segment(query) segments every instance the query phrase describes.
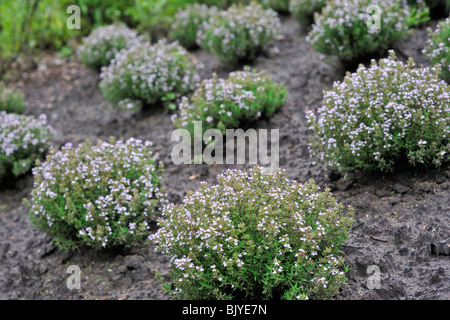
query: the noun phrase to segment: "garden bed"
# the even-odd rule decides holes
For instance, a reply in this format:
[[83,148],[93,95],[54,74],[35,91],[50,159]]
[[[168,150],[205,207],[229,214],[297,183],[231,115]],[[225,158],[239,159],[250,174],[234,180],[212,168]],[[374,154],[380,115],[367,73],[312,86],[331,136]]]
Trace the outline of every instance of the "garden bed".
[[[306,30],[301,30],[293,18],[282,18],[282,35],[265,55],[259,56],[251,66],[259,70],[266,70],[274,81],[286,84],[289,94],[287,102],[270,120],[258,121],[257,128],[280,129],[280,167],[286,170],[288,178],[303,182],[312,178],[322,187],[330,187],[337,199],[345,205],[352,205],[355,210],[355,221],[344,249],[346,265],[350,266],[348,282],[336,299],[450,299],[449,263],[450,231],[450,165],[436,169],[411,168],[405,167],[394,174],[349,175],[342,177],[331,173],[310,158],[307,146],[310,134],[305,117],[305,110],[320,108],[323,91],[330,88],[334,82],[343,78],[346,67],[340,65],[337,61],[313,51],[305,41]],[[55,245],[48,237],[31,226],[28,209],[22,202],[22,198],[29,198],[33,182],[33,177],[29,174],[1,187],[0,196],[0,299],[168,299],[158,279],[159,273],[168,280],[169,260],[155,251],[148,241],[128,251],[86,252],[69,253],[58,251]],[[147,111],[133,111],[117,110],[104,99],[98,87],[98,74],[82,66],[77,59],[65,60],[49,52],[41,61],[37,69],[26,73],[15,85],[23,90],[29,104],[27,112],[36,116],[44,112],[57,133],[54,139],[55,146],[59,147],[68,141],[76,144],[85,140],[107,140],[112,136],[122,140],[133,137],[152,141],[155,156],[164,163],[165,173],[162,184],[171,202],[180,203],[187,190],[195,190],[203,180],[214,184],[217,175],[227,168],[250,168],[252,165],[174,165],[170,157],[173,144],[170,139],[173,128],[169,111],[160,106]],[[420,67],[428,65],[421,52],[427,39],[426,26],[435,26],[435,20],[422,27],[395,48],[398,57],[403,61],[412,56]],[[213,72],[225,78],[231,70],[225,69],[213,56],[202,50],[191,52],[203,67],[200,72],[202,79],[209,78]],[[81,290],[69,290],[66,285],[68,265],[78,265],[81,269]],[[370,289],[367,285],[367,268],[372,265],[380,267],[380,288]]]

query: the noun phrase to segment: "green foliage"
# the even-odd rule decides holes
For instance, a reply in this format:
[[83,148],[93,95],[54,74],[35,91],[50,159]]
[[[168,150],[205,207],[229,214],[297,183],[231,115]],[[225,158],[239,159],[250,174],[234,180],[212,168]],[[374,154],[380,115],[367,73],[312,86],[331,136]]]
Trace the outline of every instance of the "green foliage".
[[38,119],[30,116],[20,115],[0,111],[0,181],[7,175],[11,174],[16,177],[26,173],[34,166],[35,160],[42,156],[45,151],[49,148],[53,132],[52,128],[48,126],[45,115],[41,115]]
[[180,112],[179,117],[174,116],[174,126],[181,128],[185,128],[190,131],[192,136],[194,135],[194,121],[201,121],[203,132],[209,129],[217,129],[224,133],[226,129],[239,128],[240,124],[252,122],[263,116],[269,117],[279,109],[286,99],[288,93],[286,87],[283,85],[275,83],[263,72],[250,71],[248,67],[244,71],[232,72],[226,80],[219,78],[215,75],[210,79],[204,80],[196,90],[190,99],[184,96],[179,106]]
[[172,259],[171,279],[173,283],[171,293],[178,299],[309,299],[331,299],[345,281],[343,262],[339,248],[347,238],[349,229],[353,221],[353,209],[346,210],[336,202],[328,190],[321,192],[311,179],[306,185],[287,180],[283,171],[279,171],[272,175],[265,175],[259,167],[248,171],[228,170],[217,178],[219,184],[211,186],[204,182],[196,192],[189,192],[181,205],[168,205],[163,212],[164,219],[158,219],[160,229],[149,239],[157,244],[157,248]]
[[198,30],[202,23],[208,19],[213,15],[217,13],[217,7],[209,7],[205,5],[194,4],[192,5],[188,5],[185,9],[181,9],[176,13],[174,21],[172,25],[170,36],[171,39],[176,40],[183,46],[186,48],[191,49],[197,46],[196,40]]
[[410,59],[407,65],[395,60],[395,55],[392,50],[389,58],[380,60],[378,64],[373,60],[370,68],[365,68],[362,64],[354,74],[348,73],[342,83],[335,83],[331,91],[325,92],[323,105],[318,111],[317,119],[312,111],[308,111],[307,118],[315,134],[312,145],[312,155],[326,162],[329,167],[340,170],[372,170],[391,171],[398,162],[406,159],[412,165],[420,164],[440,166],[444,162],[450,160],[450,111],[448,102],[450,101],[450,87],[428,69],[415,68],[414,60]]
[[251,0],[196,0],[196,2],[210,6],[215,6],[222,9],[227,9],[231,6],[235,4],[246,5],[253,1]]
[[266,6],[278,12],[283,13],[287,13],[289,12],[289,8],[290,2],[293,0],[260,0],[259,2],[264,6]]
[[311,23],[313,19],[314,13],[319,12],[326,4],[326,0],[290,0],[290,4],[289,9],[293,17],[297,19],[299,23],[303,25],[307,25]]
[[21,113],[25,109],[27,105],[23,93],[20,91],[9,88],[0,82],[0,111],[5,111],[9,113]]
[[30,216],[34,225],[54,238],[59,248],[74,249],[83,246],[99,249],[123,246],[132,246],[149,234],[150,224],[155,218],[158,208],[166,202],[159,189],[162,173],[162,169],[152,157],[150,143],[131,138],[125,142],[112,139],[108,142],[99,142],[94,147],[88,140],[75,148],[70,144],[66,144],[61,151],[51,150],[45,161],[34,168],[34,186],[32,193]]
[[233,65],[238,63],[243,59],[252,60],[267,42],[275,38],[278,34],[281,26],[280,21],[276,12],[270,9],[265,9],[259,4],[254,2],[247,6],[241,6],[233,5],[228,10],[219,12],[204,23],[197,33],[197,42],[204,48],[213,54],[224,63]]
[[193,58],[183,47],[176,43],[168,43],[164,40],[160,40],[159,42],[153,45],[147,42],[142,42],[119,52],[116,57],[108,67],[102,68],[100,87],[107,99],[115,103],[126,101],[127,108],[131,101],[137,101],[148,105],[152,105],[166,101],[170,101],[192,90],[198,81],[198,77]]
[[102,26],[95,28],[88,37],[84,38],[82,43],[78,50],[81,60],[85,65],[98,70],[104,66],[108,66],[117,53],[124,48],[128,48],[142,41],[137,32],[129,28],[122,24],[113,24],[106,26]]
[[[334,55],[345,61],[351,61],[367,56],[378,56],[384,54],[391,46],[407,36],[410,26],[419,23],[423,18],[423,12],[412,11],[407,5],[403,5],[400,1],[392,0],[330,0],[322,10],[321,14],[316,14],[312,28],[306,39],[314,49],[322,53]],[[379,8],[380,19],[377,19],[377,12],[367,12],[367,8],[373,4]],[[375,25],[369,24],[376,21],[380,22],[379,28]]]
[[437,64],[441,67],[439,69],[440,71],[439,76],[443,79],[450,83],[450,17],[444,21],[440,22],[434,31],[430,27],[428,30],[429,35],[430,39],[429,39],[425,48],[423,52],[430,62],[432,64]]

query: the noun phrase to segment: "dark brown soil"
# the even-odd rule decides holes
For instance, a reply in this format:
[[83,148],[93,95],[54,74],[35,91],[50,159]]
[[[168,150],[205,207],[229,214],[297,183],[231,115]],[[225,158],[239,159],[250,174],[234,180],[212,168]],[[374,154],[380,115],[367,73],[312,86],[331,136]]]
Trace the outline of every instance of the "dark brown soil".
[[[306,30],[300,30],[296,22],[290,18],[283,18],[283,36],[275,42],[270,50],[255,61],[252,67],[267,71],[274,81],[286,83],[290,95],[287,102],[271,120],[257,122],[258,128],[275,128],[280,130],[280,167],[285,169],[289,178],[302,182],[312,178],[323,187],[330,186],[339,202],[355,207],[356,217],[349,239],[343,249],[347,265],[351,268],[348,274],[348,283],[336,298],[344,300],[375,299],[450,299],[450,230],[450,169],[448,165],[440,169],[404,168],[394,174],[339,177],[311,159],[307,147],[309,133],[305,119],[305,110],[320,107],[323,90],[329,89],[334,81],[341,80],[346,70],[336,61],[313,51],[305,41]],[[0,191],[0,299],[169,299],[162,293],[158,275],[167,276],[170,266],[167,258],[155,252],[151,244],[146,242],[126,252],[111,252],[101,253],[87,252],[69,253],[58,251],[51,240],[31,226],[27,208],[22,202],[22,198],[28,198],[32,187],[32,177],[30,173]],[[163,108],[146,111],[130,112],[116,109],[104,99],[98,88],[98,74],[82,66],[76,59],[62,60],[52,53],[41,59],[38,69],[27,74],[15,84],[23,89],[29,103],[28,114],[46,113],[50,123],[58,132],[54,140],[56,148],[67,142],[75,143],[88,139],[107,139],[111,136],[123,139],[134,137],[153,141],[155,154],[166,166],[163,185],[171,201],[180,203],[187,191],[197,188],[201,181],[215,182],[216,176],[228,167],[247,168],[252,165],[189,165],[175,166],[169,157],[174,144],[169,140],[173,129],[168,112]],[[421,52],[427,38],[424,26],[395,48],[400,60],[412,56],[420,66],[428,65]],[[203,79],[215,72],[224,77],[231,71],[220,66],[216,59],[203,50],[191,52],[203,66],[200,73]],[[66,285],[68,265],[78,265],[82,271],[81,290],[69,290]],[[370,275],[366,272],[371,265],[379,266],[381,287],[370,289],[367,282]]]

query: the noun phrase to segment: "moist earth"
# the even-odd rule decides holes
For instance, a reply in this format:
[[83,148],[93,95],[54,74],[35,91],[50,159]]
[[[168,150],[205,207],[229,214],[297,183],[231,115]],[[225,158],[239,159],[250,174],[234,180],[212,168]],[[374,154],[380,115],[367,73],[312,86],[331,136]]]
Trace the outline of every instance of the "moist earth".
[[[311,135],[305,120],[305,110],[320,108],[323,91],[330,89],[334,81],[342,80],[348,67],[340,64],[337,60],[313,51],[305,41],[308,29],[302,29],[292,18],[282,17],[282,35],[267,48],[251,65],[254,69],[267,71],[274,81],[286,83],[289,93],[288,101],[271,119],[262,120],[255,124],[255,129],[280,129],[280,168],[285,169],[288,178],[301,182],[313,179],[323,188],[329,187],[339,202],[355,208],[355,220],[348,239],[342,249],[349,269],[347,283],[334,299],[347,300],[374,299],[450,299],[449,267],[450,263],[450,166],[446,165],[438,169],[403,166],[392,174],[340,175],[326,169],[323,165],[311,159],[308,150],[308,139]],[[31,225],[27,206],[23,203],[23,199],[29,199],[33,181],[31,173],[0,186],[0,299],[170,299],[162,290],[162,280],[168,282],[169,259],[154,250],[154,246],[147,241],[126,251],[93,252],[89,251],[71,252],[59,251],[52,240]],[[171,112],[162,107],[145,110],[131,111],[119,110],[104,99],[98,87],[99,73],[84,67],[76,58],[64,59],[50,52],[42,58],[36,69],[22,74],[22,78],[12,83],[25,93],[29,106],[27,113],[37,116],[44,112],[56,132],[53,145],[58,148],[67,142],[76,144],[85,140],[106,140],[113,136],[120,140],[133,137],[152,141],[155,156],[164,163],[165,173],[162,184],[171,202],[180,203],[188,190],[195,190],[201,182],[215,183],[217,175],[228,168],[245,169],[253,165],[175,165],[171,160],[171,151],[175,143],[170,140],[173,127],[170,118]],[[427,61],[421,52],[427,39],[426,27],[435,27],[437,21],[432,21],[422,26],[394,48],[399,59],[414,58],[418,66],[427,66]],[[224,67],[211,55],[203,50],[191,51],[200,67],[200,78],[209,78],[213,72],[225,78],[231,70]],[[66,281],[71,274],[66,271],[70,265],[79,266],[81,271],[81,290],[69,290]]]

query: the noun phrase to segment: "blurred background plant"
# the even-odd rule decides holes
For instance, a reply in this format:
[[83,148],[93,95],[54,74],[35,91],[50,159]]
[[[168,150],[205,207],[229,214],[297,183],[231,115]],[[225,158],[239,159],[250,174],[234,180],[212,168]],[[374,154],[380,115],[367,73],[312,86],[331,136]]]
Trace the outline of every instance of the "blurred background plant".
[[[44,50],[51,50],[59,52],[61,56],[67,58],[72,56],[76,46],[82,37],[87,36],[95,27],[121,21],[145,35],[154,42],[164,36],[169,29],[177,10],[193,3],[204,2],[210,5],[215,1],[203,0],[116,0],[112,1],[92,0],[0,0],[0,79],[7,77],[6,71],[35,64],[36,55]],[[66,12],[69,5],[76,5],[80,7],[81,19],[81,29],[67,29],[66,22],[71,14]],[[224,0],[217,3],[226,7],[231,2],[240,2],[240,0]]]
[[[413,28],[428,20],[428,10],[394,0],[329,0],[319,14],[315,14],[313,23],[306,39],[313,49],[324,54],[337,56],[340,60],[348,63],[376,58],[384,55],[388,49],[402,40],[407,38]],[[380,27],[370,28],[368,22],[371,16],[367,11],[368,6],[378,6]]]
[[429,39],[423,52],[426,57],[433,65],[437,64],[440,66],[439,71],[440,77],[450,83],[450,16],[445,20],[440,22],[435,29],[428,28]]
[[[184,9],[188,5],[196,3],[216,6],[221,9],[226,9],[235,4],[248,5],[252,0],[117,0],[111,1],[88,0],[0,0],[0,79],[6,80],[12,74],[18,74],[26,67],[34,67],[39,58],[39,54],[46,50],[57,51],[62,58],[71,58],[82,37],[87,36],[95,27],[112,24],[119,21],[124,23],[129,27],[135,29],[149,40],[155,42],[163,37],[167,36],[175,19],[175,13],[180,9]],[[430,8],[432,16],[447,17],[450,7],[450,0],[403,0],[411,4],[424,2]],[[67,29],[66,22],[71,14],[66,12],[69,5],[79,5],[81,16],[81,29]],[[269,6],[278,11],[283,11],[289,1],[285,0],[257,0],[265,7]]]
[[121,23],[115,23],[110,25],[97,27],[90,33],[88,37],[83,38],[81,44],[78,48],[77,53],[84,64],[96,70],[100,70],[104,66],[108,66],[112,60],[120,50],[131,47],[131,46],[143,41],[136,31],[127,27]]
[[429,8],[431,17],[434,19],[437,18],[442,18],[447,16],[450,12],[450,0],[407,0],[407,3],[412,6],[425,6]]

